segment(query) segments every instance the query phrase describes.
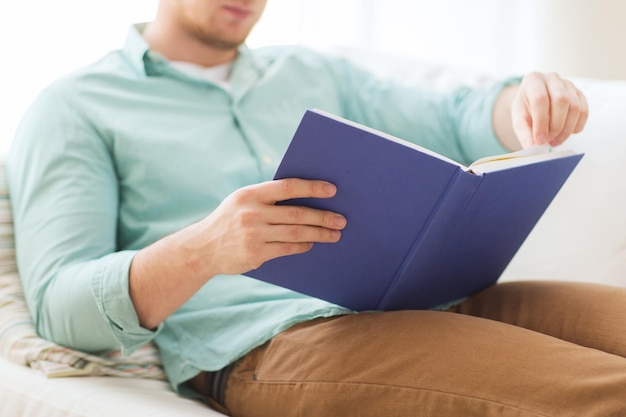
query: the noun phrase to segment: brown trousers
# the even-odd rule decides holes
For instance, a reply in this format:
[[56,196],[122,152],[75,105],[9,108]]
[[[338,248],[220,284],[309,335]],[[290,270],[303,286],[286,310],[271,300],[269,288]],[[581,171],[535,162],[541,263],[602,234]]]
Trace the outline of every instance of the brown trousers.
[[228,380],[225,397],[226,413],[236,417],[449,417],[626,416],[626,289],[578,283],[536,282],[515,282],[495,285],[447,312],[425,311],[405,311],[361,314],[314,320],[291,328],[237,362]]

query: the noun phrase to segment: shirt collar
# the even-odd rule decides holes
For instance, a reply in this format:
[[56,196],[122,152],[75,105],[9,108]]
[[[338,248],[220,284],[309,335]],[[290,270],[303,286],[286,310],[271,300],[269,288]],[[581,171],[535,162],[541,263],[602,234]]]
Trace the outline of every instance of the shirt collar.
[[[125,43],[122,51],[135,71],[139,74],[146,76],[151,76],[169,74],[174,70],[169,64],[168,60],[156,53],[150,51],[149,46],[143,37],[142,32],[148,23],[140,23],[130,26]],[[256,57],[246,45],[239,46],[237,58],[233,64],[233,68],[231,76],[231,82],[237,86],[237,90],[246,90],[252,83],[260,78],[270,64],[270,62]]]
[[131,26],[128,31],[125,43],[123,47],[122,51],[135,71],[140,74],[145,75],[151,75],[149,70],[146,66],[146,62],[149,54],[149,45],[144,39],[141,34],[147,23],[139,23]]

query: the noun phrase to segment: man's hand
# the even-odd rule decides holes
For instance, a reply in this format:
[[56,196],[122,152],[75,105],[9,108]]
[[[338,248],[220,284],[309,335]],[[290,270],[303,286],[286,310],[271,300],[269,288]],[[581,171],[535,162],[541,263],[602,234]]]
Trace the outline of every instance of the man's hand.
[[522,146],[526,147],[536,144],[548,144],[554,147],[560,145],[572,134],[581,132],[588,118],[588,106],[587,101],[583,93],[575,87],[573,83],[554,73],[544,74],[533,72],[524,77],[511,106],[513,128]]
[[521,147],[525,148],[537,144],[541,145],[548,144],[554,147],[561,145],[570,135],[581,132],[587,120],[589,111],[587,101],[583,93],[575,87],[571,81],[561,78],[558,74],[552,73],[545,74],[536,72],[532,72],[525,76],[519,86],[511,86],[504,89],[497,100],[494,112],[494,128],[499,139],[508,148],[514,150]]
[[196,225],[197,231],[203,235],[206,259],[212,259],[211,269],[216,274],[239,274],[256,268],[268,260],[278,257],[306,252],[317,242],[336,242],[340,239],[341,231],[346,226],[346,220],[342,215],[326,211],[297,206],[275,205],[277,202],[295,198],[329,198],[335,195],[337,187],[327,182],[296,179],[282,179],[249,186],[238,190],[225,199],[213,213]]
[[138,252],[131,263],[129,280],[130,294],[141,325],[147,328],[154,328],[183,304],[209,280],[217,274],[240,274],[256,268],[268,260],[282,256],[307,252],[315,242],[337,242],[346,223],[346,219],[341,215],[327,211],[295,206],[275,205],[276,202],[297,198],[329,198],[335,195],[336,187],[328,182],[296,179],[285,179],[256,184],[237,190],[225,199],[216,210],[204,219],[160,240]]

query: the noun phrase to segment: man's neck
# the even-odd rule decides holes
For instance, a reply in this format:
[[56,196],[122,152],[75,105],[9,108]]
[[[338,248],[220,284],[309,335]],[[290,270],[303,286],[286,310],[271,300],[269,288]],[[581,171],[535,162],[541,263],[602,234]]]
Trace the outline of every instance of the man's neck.
[[150,47],[151,51],[158,53],[169,60],[173,61],[188,62],[205,67],[209,67],[229,63],[234,61],[238,52],[238,48],[233,48],[227,49],[210,46],[182,31],[165,27],[161,24],[149,23],[145,28],[142,35]]

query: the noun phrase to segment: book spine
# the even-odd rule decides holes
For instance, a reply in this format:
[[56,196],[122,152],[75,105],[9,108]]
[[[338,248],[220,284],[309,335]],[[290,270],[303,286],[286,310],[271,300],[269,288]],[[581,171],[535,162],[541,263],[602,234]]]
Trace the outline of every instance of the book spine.
[[[427,221],[413,243],[378,305],[378,310],[421,309],[432,308],[452,300],[441,300],[434,298],[433,294],[442,294],[436,287],[448,285],[432,277],[438,275],[437,266],[447,262],[440,257],[449,241],[457,223],[482,180],[483,176],[468,173],[459,168],[457,172],[452,178],[446,190],[442,195],[438,203],[433,209]],[[447,288],[443,293],[450,293]]]

